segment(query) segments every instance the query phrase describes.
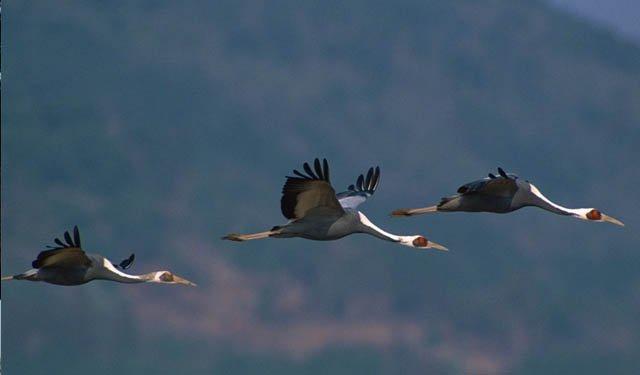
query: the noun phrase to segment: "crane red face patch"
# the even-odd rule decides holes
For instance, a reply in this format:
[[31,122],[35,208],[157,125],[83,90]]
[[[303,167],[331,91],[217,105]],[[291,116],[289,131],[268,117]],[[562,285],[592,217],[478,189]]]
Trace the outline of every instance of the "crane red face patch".
[[602,219],[602,215],[601,212],[595,209],[592,210],[586,214],[586,217],[590,220],[600,220]]
[[427,247],[428,243],[428,240],[425,238],[421,236],[413,240],[413,242],[412,242],[415,247]]

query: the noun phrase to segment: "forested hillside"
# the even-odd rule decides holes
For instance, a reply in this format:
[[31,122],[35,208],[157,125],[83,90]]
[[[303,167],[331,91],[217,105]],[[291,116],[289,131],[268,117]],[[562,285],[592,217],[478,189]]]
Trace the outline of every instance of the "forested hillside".
[[[3,370],[9,374],[41,374],[43,363],[78,374],[146,373],[333,373],[549,373],[628,373],[640,366],[640,268],[637,188],[640,183],[640,48],[539,2],[436,0],[431,1],[213,2],[11,2],[3,8],[2,197],[2,275],[25,270],[43,246],[77,223],[85,247],[117,261],[136,252],[135,274],[168,268],[200,284],[198,288],[100,283],[68,288],[24,283],[3,284]],[[332,182],[341,191],[371,165],[380,165],[383,179],[375,196],[360,208],[380,226],[396,233],[421,234],[452,249],[449,253],[419,252],[358,234],[332,243],[296,239],[230,243],[219,240],[225,233],[261,230],[283,223],[279,203],[284,176],[316,156],[331,162]],[[569,207],[596,207],[626,222],[626,228],[584,222],[529,208],[509,215],[447,214],[392,220],[391,209],[435,203],[463,183],[484,176],[498,166],[531,180],[550,198]]]

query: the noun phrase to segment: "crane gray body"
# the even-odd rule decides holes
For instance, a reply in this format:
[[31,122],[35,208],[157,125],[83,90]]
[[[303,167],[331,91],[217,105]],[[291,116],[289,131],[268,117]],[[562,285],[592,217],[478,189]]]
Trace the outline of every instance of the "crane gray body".
[[448,212],[454,212],[458,211],[467,212],[478,212],[509,213],[528,206],[535,206],[563,215],[572,215],[568,212],[564,211],[558,209],[542,199],[532,191],[532,185],[527,181],[516,178],[511,183],[513,187],[505,187],[500,191],[488,194],[483,191],[492,179],[485,179],[477,180],[462,186],[459,190],[463,190],[464,192],[443,198],[437,206],[437,211]]
[[[316,209],[309,211],[304,217],[282,226],[276,227],[278,233],[271,236],[276,238],[299,237],[312,240],[323,241],[337,240],[354,233],[367,233],[376,235],[370,228],[363,224],[360,218],[361,212],[351,209],[346,209],[340,214],[322,209]],[[379,237],[387,240],[391,239],[384,237]]]
[[441,250],[447,250],[443,246],[429,241],[423,236],[401,236],[386,232],[375,225],[361,212],[355,209],[373,195],[379,183],[380,171],[378,167],[370,168],[366,176],[360,175],[355,184],[349,186],[346,191],[337,194],[330,183],[328,162],[324,159],[322,165],[318,159],[314,160],[314,169],[307,163],[303,164],[304,172],[293,170],[294,176],[288,176],[282,191],[281,204],[281,210],[284,217],[290,220],[287,224],[276,226],[268,231],[246,234],[230,233],[222,238],[233,241],[243,241],[259,239],[270,237],[279,238],[287,238],[296,237],[320,241],[336,240],[355,233],[365,233],[387,241],[398,243],[407,246],[421,248],[433,248]]
[[39,281],[46,282],[51,284],[68,286],[73,285],[82,285],[94,279],[88,276],[89,268],[83,267],[66,268],[62,267],[49,267],[41,269],[35,270],[34,273],[25,277],[21,277],[17,274],[14,278],[18,280]]
[[73,238],[68,231],[64,233],[64,242],[59,238],[54,238],[55,246],[47,246],[47,250],[41,251],[32,263],[33,268],[17,275],[2,277],[2,281],[15,280],[22,280],[47,283],[68,286],[85,284],[93,280],[107,280],[124,283],[142,283],[149,282],[160,283],[181,284],[195,286],[195,284],[168,271],[157,271],[140,275],[133,275],[122,272],[130,266],[135,258],[133,254],[116,265],[106,258],[97,254],[88,254],[81,248],[80,234],[76,225],[73,231]]
[[594,208],[567,208],[553,202],[544,196],[536,186],[525,180],[519,179],[515,174],[508,174],[498,167],[499,177],[489,173],[488,177],[465,184],[458,188],[457,194],[442,198],[438,205],[419,208],[399,209],[392,212],[392,216],[408,216],[436,212],[479,212],[508,213],[529,206],[535,206],[559,215],[569,216],[584,220],[599,222],[608,222],[621,226],[625,226],[622,222],[601,212]]
[[[121,272],[116,270],[116,266],[103,256],[96,254],[85,253],[85,256],[90,260],[90,264],[81,264],[58,266],[50,266],[37,269],[32,269],[22,274],[13,276],[17,280],[40,281],[52,284],[69,286],[74,285],[82,285],[94,280],[108,280],[129,283],[145,282],[144,278],[138,279],[134,279],[127,277]],[[110,266],[108,269],[106,263]]]

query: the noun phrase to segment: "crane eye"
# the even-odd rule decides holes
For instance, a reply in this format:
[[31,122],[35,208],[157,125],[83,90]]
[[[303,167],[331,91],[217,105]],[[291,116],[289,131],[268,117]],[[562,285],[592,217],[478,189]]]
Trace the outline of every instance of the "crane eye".
[[587,213],[586,216],[589,220],[601,220],[602,216],[601,212],[600,211],[596,209],[593,209]]

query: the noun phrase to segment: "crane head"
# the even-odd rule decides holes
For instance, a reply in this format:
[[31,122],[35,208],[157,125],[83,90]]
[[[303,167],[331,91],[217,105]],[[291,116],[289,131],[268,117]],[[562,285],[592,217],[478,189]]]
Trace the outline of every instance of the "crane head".
[[607,222],[624,227],[624,223],[614,218],[603,213],[599,210],[594,208],[587,208],[583,209],[574,210],[576,211],[574,215],[579,218],[584,220],[596,222]]
[[401,238],[400,243],[403,245],[415,248],[419,248],[424,249],[431,248],[442,251],[449,251],[446,247],[432,241],[427,240],[427,238],[423,236],[419,235],[415,235],[413,236],[406,236]]
[[173,284],[180,284],[190,286],[196,286],[196,284],[188,280],[174,274],[169,271],[164,270],[162,271],[156,271],[153,276],[154,277],[150,281],[158,283]]

